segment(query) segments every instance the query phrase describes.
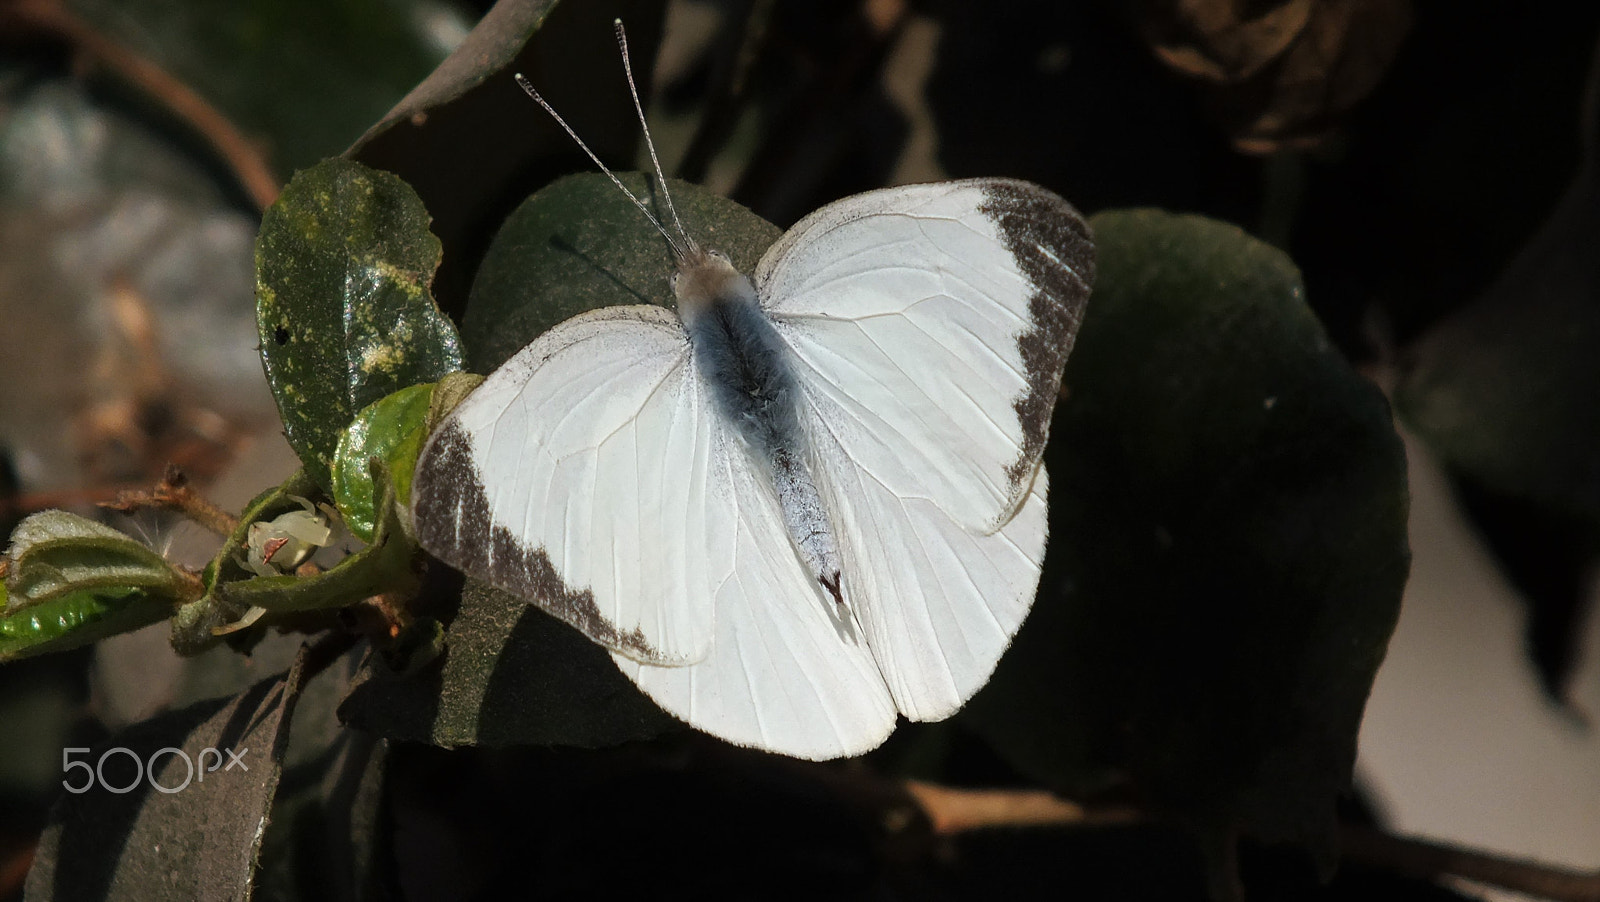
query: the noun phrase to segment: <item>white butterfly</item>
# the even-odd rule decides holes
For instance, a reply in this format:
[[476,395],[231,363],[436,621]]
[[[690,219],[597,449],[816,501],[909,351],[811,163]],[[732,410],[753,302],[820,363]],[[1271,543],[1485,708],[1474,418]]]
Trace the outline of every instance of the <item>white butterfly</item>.
[[527,599],[610,649],[617,666],[663,709],[704,731],[736,743],[814,760],[863,753],[884,741],[900,714],[917,721],[949,717],[984,684],[1034,601],[1047,539],[1046,477],[1041,459],[1061,375],[1092,282],[1093,252],[1087,225],[1064,200],[1037,185],[1005,179],[977,179],[879,190],[838,201],[806,217],[769,249],[749,280],[721,254],[662,229],[674,251],[677,313],[652,305],[605,308],[574,317],[541,336],[498,369],[437,428],[419,458],[412,495],[418,539],[431,554],[478,579]]

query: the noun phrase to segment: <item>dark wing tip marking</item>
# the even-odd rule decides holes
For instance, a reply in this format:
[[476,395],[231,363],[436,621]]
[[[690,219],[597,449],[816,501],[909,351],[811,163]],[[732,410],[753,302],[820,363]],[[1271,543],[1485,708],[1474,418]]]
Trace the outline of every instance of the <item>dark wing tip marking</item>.
[[985,200],[979,210],[997,224],[1004,244],[1035,291],[1029,300],[1031,327],[1018,334],[1017,343],[1029,387],[1013,403],[1023,432],[1023,449],[1006,473],[1014,494],[1025,490],[1043,453],[1065,363],[1081,323],[1094,278],[1095,252],[1090,229],[1079,213],[1061,197],[1036,185],[1022,181],[994,180],[984,183]]
[[418,466],[414,494],[414,517],[420,541],[431,554],[465,573],[533,603],[602,644],[647,660],[659,657],[638,628],[624,633],[600,614],[592,592],[569,588],[556,571],[544,548],[524,545],[506,528],[493,523],[487,491],[473,461],[470,441],[458,422],[451,420],[440,429]]

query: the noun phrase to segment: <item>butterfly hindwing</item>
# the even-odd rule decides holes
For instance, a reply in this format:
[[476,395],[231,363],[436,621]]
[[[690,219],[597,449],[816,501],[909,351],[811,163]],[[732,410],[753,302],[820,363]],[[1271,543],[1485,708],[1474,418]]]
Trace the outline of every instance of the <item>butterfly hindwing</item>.
[[749,461],[730,454],[726,478],[736,497],[733,573],[717,590],[715,636],[709,656],[685,668],[649,666],[613,653],[619,668],[662,708],[702,730],[737,744],[775,750],[801,758],[822,759],[859,754],[878,746],[894,727],[897,709],[865,639],[849,612],[820,590],[801,565],[783,525],[772,490],[759,481],[759,472]]
[[896,495],[864,468],[843,466],[829,470],[824,491],[838,530],[845,571],[842,581],[845,604],[854,612],[900,713],[916,721],[940,720],[953,714],[984,685],[1029,611],[1037,590],[1048,530],[1047,473],[1040,465],[1022,506],[996,533],[976,534],[948,516],[930,498]]
[[1002,179],[980,179],[884,189],[836,201],[803,219],[765,254],[754,278],[762,303],[795,354],[798,379],[811,396],[829,407],[830,428],[848,460],[866,469],[895,496],[928,498],[953,519],[974,532],[993,533],[1023,504],[1042,453],[1066,355],[1071,346],[1094,273],[1087,225],[1063,199],[1032,184]]
[[684,332],[672,312],[653,306],[603,308],[573,319],[546,333],[496,370],[436,430],[419,458],[413,494],[419,541],[431,554],[474,577],[536,603],[602,644],[641,661],[683,665],[704,658],[711,647],[714,616],[711,595],[734,575],[734,498],[721,473],[727,466],[703,383],[695,376]]

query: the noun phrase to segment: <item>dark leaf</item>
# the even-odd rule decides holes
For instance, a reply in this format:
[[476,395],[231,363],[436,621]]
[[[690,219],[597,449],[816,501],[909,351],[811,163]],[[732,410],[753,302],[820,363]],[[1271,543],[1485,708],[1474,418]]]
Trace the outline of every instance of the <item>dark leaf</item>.
[[463,312],[474,272],[494,231],[518,199],[562,173],[591,170],[592,164],[565,133],[511,79],[512,72],[523,72],[607,164],[617,169],[633,168],[639,148],[639,125],[622,73],[612,26],[618,17],[627,24],[635,76],[647,106],[666,3],[662,0],[590,0],[556,3],[509,62],[500,55],[538,13],[536,1],[525,4],[500,2],[484,21],[483,41],[494,46],[493,52],[452,60],[440,70],[442,92],[422,114],[399,119],[346,153],[355,160],[399,175],[415,188],[434,218],[433,230],[450,250],[435,282],[435,296],[453,316]]
[[1215,82],[1231,82],[1250,77],[1287,50],[1302,35],[1318,4],[1312,0],[1287,0],[1244,6],[1231,0],[1145,0],[1130,7],[1143,36],[1161,60],[1181,73]]
[[356,155],[365,144],[400,121],[424,121],[431,110],[464,94],[510,63],[556,4],[558,0],[498,0],[456,49],[348,150],[346,156]]
[[1292,0],[1247,6],[1225,0],[1146,0],[1137,16],[1142,31],[1159,58],[1174,69],[1206,82],[1205,96],[1213,116],[1230,134],[1237,148],[1252,153],[1267,153],[1285,146],[1319,141],[1333,124],[1376,87],[1398,52],[1412,21],[1411,0]]
[[[933,842],[926,822],[900,786],[859,773],[728,746],[705,737],[686,735],[671,741],[593,752],[568,749],[443,750],[413,745],[398,746],[391,757],[387,807],[396,827],[396,875],[404,898],[565,899],[593,897],[598,884],[607,898],[669,897],[676,899],[952,899],[914,866],[928,863]],[[676,811],[672,829],[661,829],[660,812]]]
[[1334,352],[1303,298],[1298,273],[1284,255],[1223,223],[1149,210],[1105,213],[1093,219],[1100,264],[1096,287],[1066,375],[1049,448],[1051,539],[1040,598],[990,685],[973,700],[967,716],[1017,768],[1060,789],[1079,794],[1130,778],[1155,806],[1208,831],[1207,847],[1221,850],[1237,830],[1272,840],[1308,843],[1328,863],[1335,799],[1349,784],[1362,708],[1393,626],[1408,568],[1404,458],[1382,395]]
[[455,327],[435,307],[429,287],[441,255],[440,243],[428,230],[429,216],[411,189],[395,176],[336,158],[299,173],[264,217],[256,248],[259,333],[267,376],[284,421],[285,432],[315,483],[326,491],[331,487],[330,466],[339,438],[360,409],[401,388],[434,381],[462,366]]
[[[1515,584],[1531,601],[1531,645],[1547,690],[1556,698],[1577,654],[1578,622],[1600,552],[1600,353],[1600,269],[1593,250],[1600,237],[1600,186],[1592,164],[1585,166],[1556,209],[1490,287],[1472,303],[1435,325],[1409,350],[1395,395],[1397,411],[1462,482],[1464,500]],[[1586,128],[1597,130],[1594,110]]]
[[1407,422],[1453,467],[1494,490],[1600,525],[1600,352],[1600,267],[1592,250],[1600,232],[1600,181],[1586,174],[1491,288],[1470,306],[1438,324],[1417,343],[1396,394],[1396,407]]
[[678,724],[642,695],[611,661],[609,653],[572,628],[511,595],[470,582],[462,592],[461,609],[447,630],[444,661],[410,677],[390,672],[380,658],[369,658],[340,714],[349,725],[390,739],[423,742],[448,747],[466,745],[508,746],[526,744],[602,747],[655,736]]
[[[480,268],[461,329],[473,369],[488,372],[545,331],[576,314],[606,306],[651,303],[670,307],[674,303],[667,279],[674,268],[664,240],[615,186],[599,173],[563,177],[527,199],[503,224]],[[732,201],[691,184],[674,181],[668,186],[686,229],[702,245],[725,252],[742,272],[752,272],[761,254],[782,232]],[[623,173],[620,179],[647,204],[654,198],[659,220],[670,221],[653,179],[639,173]]]
[[[53,810],[28,879],[26,897],[30,902],[108,898],[249,900],[261,838],[278,782],[291,716],[300,688],[304,654],[285,676],[266,680],[229,702],[203,702],[135,726],[91,750],[80,750],[66,759],[88,764],[95,780],[85,793],[63,795]],[[90,782],[84,768],[67,766],[65,784],[78,788]]]
[[379,806],[388,752],[387,743],[366,733],[343,728],[336,713],[365,649],[354,647],[306,683],[295,711],[293,729],[283,763],[283,772],[263,844],[256,888],[261,897],[280,899],[372,899],[370,888],[384,859],[378,858],[387,842],[386,830],[380,829]]

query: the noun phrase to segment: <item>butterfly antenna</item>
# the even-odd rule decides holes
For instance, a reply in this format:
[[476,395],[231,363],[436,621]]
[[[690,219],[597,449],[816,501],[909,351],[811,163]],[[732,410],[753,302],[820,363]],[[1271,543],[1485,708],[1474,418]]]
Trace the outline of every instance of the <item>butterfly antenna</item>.
[[625,31],[622,21],[619,17],[613,21],[627,82],[636,110],[651,159],[669,212],[679,233],[686,245],[693,247],[695,243],[686,231],[672,201],[666,179],[653,143],[632,72]]
[[541,96],[521,73],[516,73],[514,77],[516,82],[529,96],[543,107],[610,180],[623,192],[665,239],[671,249],[675,259],[683,259],[689,256],[689,249],[677,238],[667,231],[642,201],[630,191],[598,157],[546,100]]

